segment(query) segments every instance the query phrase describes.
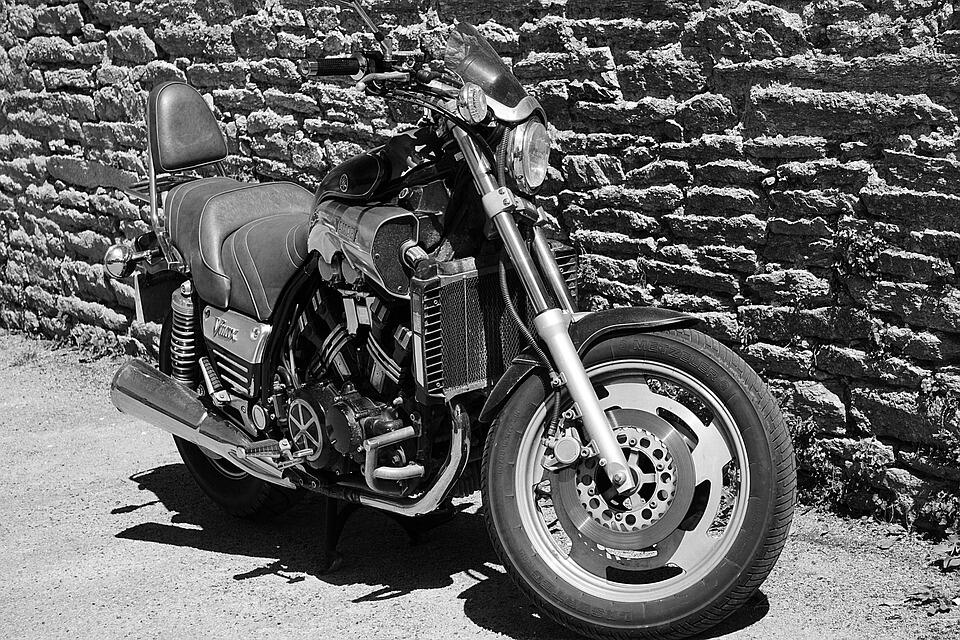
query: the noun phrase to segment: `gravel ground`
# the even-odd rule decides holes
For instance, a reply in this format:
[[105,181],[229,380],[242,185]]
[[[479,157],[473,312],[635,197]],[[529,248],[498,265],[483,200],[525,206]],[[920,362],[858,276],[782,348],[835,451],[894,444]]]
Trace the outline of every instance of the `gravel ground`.
[[[0,575],[0,624],[9,638],[199,638],[232,636],[266,638],[566,638],[570,634],[536,614],[510,582],[496,560],[475,505],[413,546],[397,524],[373,510],[361,510],[350,519],[341,547],[347,564],[332,576],[317,575],[318,500],[305,500],[285,520],[259,525],[236,520],[219,512],[198,490],[180,462],[169,435],[119,414],[108,401],[108,386],[119,360],[82,361],[78,353],[16,335],[0,335],[0,367],[5,383],[0,389],[0,446],[8,453],[0,472]],[[777,640],[840,638],[960,639],[960,607],[930,616],[930,608],[905,603],[906,595],[930,585],[960,597],[960,574],[946,575],[925,566],[930,544],[910,536],[889,537],[887,526],[800,508],[789,543],[775,571],[752,602],[708,637]]]

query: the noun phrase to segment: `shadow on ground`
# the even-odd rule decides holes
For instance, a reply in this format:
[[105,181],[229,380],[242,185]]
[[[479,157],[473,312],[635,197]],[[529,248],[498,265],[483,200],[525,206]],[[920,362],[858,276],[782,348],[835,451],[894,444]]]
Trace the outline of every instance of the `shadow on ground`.
[[[338,546],[346,562],[333,574],[321,574],[319,549],[322,524],[320,499],[308,496],[281,519],[267,524],[239,520],[220,511],[201,493],[183,465],[167,465],[135,475],[131,479],[157,498],[117,508],[110,513],[126,514],[159,502],[172,513],[171,524],[145,522],[118,532],[117,537],[262,559],[264,565],[233,576],[237,582],[274,576],[295,584],[306,579],[305,574],[335,585],[368,585],[373,589],[353,602],[375,602],[404,596],[416,591],[451,587],[454,575],[465,573],[477,582],[458,595],[464,602],[464,613],[478,626],[515,638],[542,639],[570,638],[575,636],[543,617],[526,600],[503,571],[489,541],[481,514],[465,512],[425,534],[415,545],[400,526],[388,516],[371,509],[361,509],[351,516]],[[702,638],[717,637],[751,625],[762,618],[770,608],[765,595],[759,593],[737,613]]]

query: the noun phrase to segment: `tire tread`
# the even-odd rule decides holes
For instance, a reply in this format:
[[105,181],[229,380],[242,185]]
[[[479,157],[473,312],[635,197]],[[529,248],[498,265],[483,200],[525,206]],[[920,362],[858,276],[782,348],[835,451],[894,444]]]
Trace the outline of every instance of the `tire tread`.
[[[543,600],[521,577],[511,564],[496,530],[489,508],[485,509],[487,529],[497,554],[511,578],[544,615],[582,635],[600,640],[678,640],[699,634],[717,625],[743,606],[753,595],[772,570],[788,538],[796,497],[796,478],[793,446],[785,420],[776,402],[759,376],[742,358],[716,340],[696,330],[681,329],[663,332],[659,334],[709,354],[727,370],[747,394],[757,411],[760,421],[766,428],[775,470],[776,494],[766,535],[759,554],[724,600],[719,601],[690,619],[656,627],[628,630],[604,628],[575,619]],[[488,502],[487,479],[488,466],[500,424],[498,420],[490,430],[484,446],[482,484],[484,505]]]

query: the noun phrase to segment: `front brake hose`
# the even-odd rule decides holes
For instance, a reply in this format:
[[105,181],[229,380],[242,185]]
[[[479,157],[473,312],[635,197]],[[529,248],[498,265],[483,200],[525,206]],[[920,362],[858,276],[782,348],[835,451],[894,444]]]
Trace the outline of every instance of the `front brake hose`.
[[550,420],[544,433],[544,439],[549,439],[554,437],[560,421],[560,393],[559,386],[555,386],[553,381],[559,379],[559,375],[553,367],[551,362],[526,325],[522,320],[510,294],[507,280],[504,251],[502,249],[498,264],[499,284],[506,309],[522,334],[531,347],[538,360],[542,363],[548,372],[551,384],[554,389]]

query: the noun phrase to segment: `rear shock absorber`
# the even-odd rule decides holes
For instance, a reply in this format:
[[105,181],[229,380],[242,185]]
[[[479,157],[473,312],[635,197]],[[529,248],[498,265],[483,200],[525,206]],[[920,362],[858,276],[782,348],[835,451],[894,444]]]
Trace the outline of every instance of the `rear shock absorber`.
[[171,301],[172,317],[172,326],[170,342],[170,357],[172,377],[186,386],[196,388],[199,383],[199,326],[197,310],[194,301],[192,284],[188,279],[172,295]]

